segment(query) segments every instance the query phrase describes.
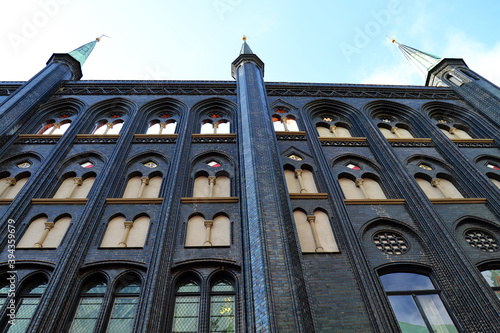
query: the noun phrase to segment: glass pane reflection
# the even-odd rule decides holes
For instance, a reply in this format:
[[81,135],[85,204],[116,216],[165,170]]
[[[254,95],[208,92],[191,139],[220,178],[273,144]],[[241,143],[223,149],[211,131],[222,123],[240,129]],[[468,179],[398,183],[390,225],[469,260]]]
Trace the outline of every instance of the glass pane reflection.
[[389,296],[389,300],[396,316],[398,320],[398,323],[403,333],[428,333],[425,323],[413,299],[411,295],[404,295],[402,296]]
[[385,291],[417,290],[431,290],[435,289],[429,277],[423,275],[411,273],[393,273],[391,274],[382,275],[380,278],[384,287]]

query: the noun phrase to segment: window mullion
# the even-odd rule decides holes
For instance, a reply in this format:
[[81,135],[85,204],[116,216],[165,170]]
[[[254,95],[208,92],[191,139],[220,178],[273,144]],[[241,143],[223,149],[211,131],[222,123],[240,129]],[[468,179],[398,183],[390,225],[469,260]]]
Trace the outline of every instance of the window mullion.
[[412,293],[411,295],[426,325],[429,332],[434,332],[432,327],[419,301],[416,293]]

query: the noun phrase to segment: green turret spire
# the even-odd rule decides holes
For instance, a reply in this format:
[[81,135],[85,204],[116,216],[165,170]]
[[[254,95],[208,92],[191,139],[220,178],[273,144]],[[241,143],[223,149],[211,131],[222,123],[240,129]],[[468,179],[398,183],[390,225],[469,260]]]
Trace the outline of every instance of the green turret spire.
[[70,52],[69,51],[69,55],[79,62],[82,67],[83,65],[94,48],[96,44],[96,43],[99,42],[102,36],[97,38],[93,41],[83,45],[80,47]]
[[395,39],[391,39],[387,37],[392,43],[396,44],[403,54],[414,67],[416,68],[419,75],[426,79],[429,72],[434,66],[443,59],[434,55],[427,53],[421,51],[397,42]]

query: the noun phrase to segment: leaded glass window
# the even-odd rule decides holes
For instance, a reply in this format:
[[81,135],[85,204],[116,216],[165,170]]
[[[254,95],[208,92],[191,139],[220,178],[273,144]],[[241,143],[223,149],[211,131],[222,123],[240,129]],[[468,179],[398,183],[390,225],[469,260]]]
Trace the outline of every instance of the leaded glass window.
[[92,332],[96,324],[106,290],[106,282],[103,280],[94,280],[87,285],[80,298],[80,301],[75,313],[70,331],[70,333],[83,333]]
[[438,293],[429,277],[424,275],[412,273],[393,273],[382,275],[380,278],[386,292],[399,325],[403,333],[424,332],[459,333],[447,311]]
[[195,280],[188,280],[181,283],[176,290],[174,314],[172,332],[177,333],[177,332],[188,333],[197,333],[198,330],[200,299],[200,286]]
[[112,312],[109,320],[107,332],[110,333],[125,333],[132,332],[134,319],[137,307],[140,290],[140,281],[133,281],[120,287],[115,293]]
[[10,326],[6,332],[9,333],[26,332],[29,325],[32,317],[39,303],[41,297],[47,286],[47,282],[46,281],[42,282],[35,282],[31,284],[22,292],[21,297],[17,301],[17,307],[15,325]]
[[235,332],[235,294],[233,284],[226,280],[220,280],[213,285],[211,289],[210,304],[210,332],[223,332],[227,333],[231,332]]
[[490,270],[486,270],[481,272],[483,276],[486,280],[488,284],[492,287],[493,290],[500,299],[500,269],[492,269]]

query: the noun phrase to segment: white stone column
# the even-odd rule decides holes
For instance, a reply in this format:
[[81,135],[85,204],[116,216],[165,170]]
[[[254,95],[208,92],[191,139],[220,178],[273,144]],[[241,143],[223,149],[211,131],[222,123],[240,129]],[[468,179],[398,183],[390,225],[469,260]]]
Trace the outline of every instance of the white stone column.
[[302,174],[303,170],[299,169],[296,169],[295,172],[295,177],[298,179],[301,190],[300,193],[307,193],[307,189],[305,188],[304,183],[302,176]]
[[355,185],[362,190],[363,193],[366,199],[370,199],[370,197],[368,193],[364,187],[363,182],[364,184],[364,180],[362,179],[356,179]]
[[336,126],[330,126],[330,132],[334,135],[332,136],[337,137],[336,128]]
[[124,225],[125,229],[123,234],[121,242],[118,245],[118,247],[127,247],[127,242],[131,228],[133,227],[133,222],[131,221],[124,221]]
[[281,123],[282,122],[284,126],[284,130],[288,132],[289,130],[286,122],[287,120],[287,118],[286,117],[282,117],[281,119]]
[[391,133],[395,134],[398,138],[402,138],[400,133],[398,131],[398,127],[392,127],[391,129]]
[[458,139],[462,139],[464,138],[460,136],[456,130],[457,130],[456,128],[452,127],[451,129],[450,127],[449,133],[456,136]]
[[76,190],[79,185],[80,187],[83,183],[83,179],[80,177],[74,177],[74,184],[70,192],[66,198],[71,198]]
[[324,252],[324,250],[319,239],[318,233],[317,230],[315,223],[315,218],[317,218],[313,215],[308,215],[307,218],[307,220],[310,226],[312,231],[315,244],[316,248],[315,251],[318,252]]
[[211,239],[211,230],[213,226],[213,220],[205,220],[204,223],[206,230],[206,237],[203,246],[212,246]]
[[50,230],[54,227],[55,223],[53,222],[46,222],[44,223],[45,227],[44,231],[42,234],[39,240],[35,243],[34,242],[34,247],[41,248],[43,248],[43,243],[45,240]]
[[214,176],[210,176],[208,177],[209,187],[209,197],[213,197],[214,191],[214,187],[216,183],[216,177]]
[[440,183],[440,180],[438,179],[432,179],[431,184],[432,186],[437,188],[446,198],[451,198],[445,189]]
[[141,186],[139,191],[138,198],[142,198],[144,191],[146,186],[149,185],[149,178],[147,177],[141,177]]

